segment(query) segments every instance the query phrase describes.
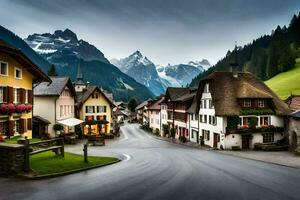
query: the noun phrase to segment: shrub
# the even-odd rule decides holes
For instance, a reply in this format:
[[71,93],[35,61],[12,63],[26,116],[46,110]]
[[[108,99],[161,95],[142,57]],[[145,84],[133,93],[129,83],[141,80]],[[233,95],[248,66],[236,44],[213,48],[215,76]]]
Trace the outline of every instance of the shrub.
[[171,137],[174,138],[175,138],[176,131],[175,128],[171,128],[170,133],[171,133]]
[[163,124],[162,126],[163,132],[163,136],[166,136],[164,135],[169,134],[169,130],[170,132],[168,124]]
[[60,124],[54,124],[53,129],[53,130],[58,131],[62,131],[63,130],[63,126]]
[[160,131],[157,127],[155,130],[155,135],[159,136],[160,135]]
[[185,136],[180,136],[179,139],[182,143],[185,143],[187,140]]

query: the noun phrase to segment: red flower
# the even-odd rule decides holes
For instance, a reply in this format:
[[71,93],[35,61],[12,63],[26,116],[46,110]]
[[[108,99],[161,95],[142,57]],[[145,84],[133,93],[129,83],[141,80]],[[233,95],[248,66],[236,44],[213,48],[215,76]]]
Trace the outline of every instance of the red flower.
[[26,104],[26,111],[29,112],[32,110],[32,105],[28,104],[27,106]]
[[7,104],[1,104],[0,109],[1,113],[5,113],[8,112]]
[[26,105],[25,104],[21,104],[16,106],[16,111],[20,113],[27,111],[26,110]]
[[15,110],[15,105],[12,103],[8,103],[6,107],[6,108],[9,113],[13,113]]

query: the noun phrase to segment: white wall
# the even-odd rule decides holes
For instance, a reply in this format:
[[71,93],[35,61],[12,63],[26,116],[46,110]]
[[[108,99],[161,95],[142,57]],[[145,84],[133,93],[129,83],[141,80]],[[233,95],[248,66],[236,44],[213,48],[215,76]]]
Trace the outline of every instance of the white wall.
[[48,134],[49,132],[51,136],[55,136],[55,133],[53,129],[53,125],[55,124],[55,110],[56,112],[55,105],[55,101],[56,97],[43,96],[41,97],[34,96],[33,113],[34,116],[39,116],[51,122],[48,127]]
[[160,131],[161,129],[160,133],[161,131],[161,136],[163,136],[163,127],[162,129],[163,124],[168,124],[167,122],[168,118],[167,111],[167,105],[165,104],[161,104],[161,114],[160,112],[161,116],[161,126]]
[[160,131],[160,111],[158,110],[152,110],[152,113],[151,111],[147,111],[149,112],[149,127],[153,129],[153,131],[154,133],[156,129],[159,129]]

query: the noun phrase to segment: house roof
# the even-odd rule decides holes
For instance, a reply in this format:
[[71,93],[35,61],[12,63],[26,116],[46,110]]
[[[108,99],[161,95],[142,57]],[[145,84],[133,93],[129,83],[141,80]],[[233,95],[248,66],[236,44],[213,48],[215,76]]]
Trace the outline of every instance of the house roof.
[[195,113],[199,110],[200,106],[200,101],[203,90],[206,83],[209,83],[209,87],[212,97],[213,104],[215,108],[216,115],[223,116],[238,116],[240,113],[240,106],[237,101],[237,99],[242,98],[268,98],[272,102],[274,110],[277,115],[288,115],[290,111],[287,105],[268,87],[260,80],[258,79],[252,74],[248,72],[238,72],[236,77],[233,76],[232,72],[214,72],[207,77],[201,80],[199,84],[196,96],[193,101],[192,105],[189,109],[189,112]]
[[148,110],[160,110],[160,103],[164,101],[164,97],[161,97],[151,103],[148,107]]
[[76,93],[72,83],[69,77],[50,77],[51,81],[52,81],[51,83],[47,82],[42,82],[35,87],[34,90],[34,96],[60,96],[63,91],[65,87],[68,87],[72,95],[76,98]]
[[292,117],[296,118],[300,118],[300,110],[298,110],[296,111],[291,114]]
[[34,116],[32,117],[33,121],[33,122],[38,123],[46,124],[50,124],[52,123],[48,120],[40,116]]
[[153,100],[150,98],[148,99],[137,106],[135,109],[136,110],[142,109],[144,106],[148,105],[149,102]]
[[18,49],[15,47],[2,40],[0,40],[0,52],[4,52],[8,54],[20,63],[27,71],[33,75],[34,79],[38,81],[39,82],[46,81],[51,82],[50,78],[36,65],[19,49]]
[[117,109],[114,113],[114,115],[118,116],[119,115],[123,115],[127,116],[129,115],[119,109],[117,107]]
[[116,107],[115,106],[111,99],[106,96],[106,95],[99,87],[95,86],[89,86],[84,90],[82,91],[84,92],[77,92],[78,102],[77,106],[81,107],[84,103],[93,93],[93,92],[97,90],[99,92],[103,95],[105,99],[109,102],[112,107]]
[[189,88],[175,87],[168,87],[166,91],[166,99],[171,99],[169,100],[174,101],[179,98],[186,94],[189,94],[190,93],[190,89]]
[[290,95],[285,101],[288,105],[291,110],[294,111],[300,110],[300,95]]

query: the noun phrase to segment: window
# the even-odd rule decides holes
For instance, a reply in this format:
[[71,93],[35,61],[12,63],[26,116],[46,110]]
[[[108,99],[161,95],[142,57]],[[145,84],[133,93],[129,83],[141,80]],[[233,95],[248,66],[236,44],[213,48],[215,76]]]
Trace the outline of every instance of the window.
[[0,135],[8,135],[8,122],[6,121],[0,121]]
[[212,124],[212,116],[209,116],[209,124]]
[[67,116],[67,105],[64,105],[64,116]]
[[64,116],[63,115],[63,107],[64,106],[60,105],[60,117]]
[[15,120],[14,128],[14,132],[17,133],[21,132],[20,131],[20,121],[19,120]]
[[86,106],[86,113],[94,113],[95,109],[94,110],[94,106]]
[[210,109],[213,108],[212,100],[210,98],[209,103],[209,107]]
[[203,101],[203,108],[207,108],[206,104],[206,100],[205,99],[201,101]]
[[260,125],[262,125],[266,126],[271,125],[271,121],[270,117],[260,117]]
[[6,87],[0,87],[0,103],[4,103],[6,101],[5,98]]
[[208,142],[210,139],[210,131],[206,130],[202,130],[202,135],[204,136],[204,140],[205,138]]
[[209,84],[205,84],[204,91],[204,93],[209,93]]
[[199,114],[195,114],[195,120],[199,120]]
[[97,106],[97,113],[105,113],[106,111],[106,106]]
[[203,115],[200,115],[200,121],[202,124],[203,120]]
[[207,115],[204,115],[204,119],[203,123],[207,123]]
[[20,89],[15,88],[13,89],[14,95],[14,103],[18,104],[19,102],[20,104]]
[[244,100],[244,107],[251,107],[251,100],[247,99],[248,100]]
[[213,125],[217,125],[217,118],[214,116],[212,116],[212,123]]
[[8,76],[8,63],[4,62],[1,62],[0,60],[0,75],[4,76]]
[[153,118],[151,118],[151,123],[153,123]]
[[15,78],[18,79],[22,79],[22,70],[19,68],[15,67]]
[[274,142],[274,133],[267,133],[263,134],[263,143],[267,143]]
[[258,107],[263,108],[265,107],[265,100],[260,99],[259,101],[258,99]]

